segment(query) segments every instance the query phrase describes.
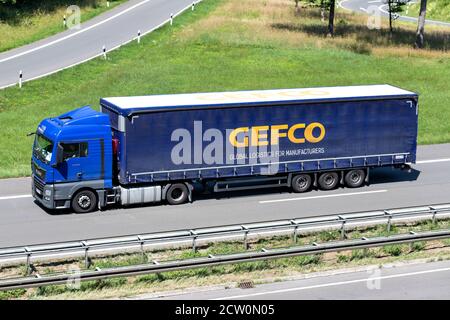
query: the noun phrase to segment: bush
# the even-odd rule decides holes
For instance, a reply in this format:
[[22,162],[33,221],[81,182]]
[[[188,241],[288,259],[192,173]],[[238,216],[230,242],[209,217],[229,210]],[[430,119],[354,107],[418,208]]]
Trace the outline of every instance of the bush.
[[17,290],[12,290],[4,291],[0,292],[0,300],[14,299],[23,296],[26,292],[26,290],[24,289],[15,289]]
[[387,254],[394,256],[398,256],[402,254],[403,250],[401,245],[388,245],[383,247],[383,251]]

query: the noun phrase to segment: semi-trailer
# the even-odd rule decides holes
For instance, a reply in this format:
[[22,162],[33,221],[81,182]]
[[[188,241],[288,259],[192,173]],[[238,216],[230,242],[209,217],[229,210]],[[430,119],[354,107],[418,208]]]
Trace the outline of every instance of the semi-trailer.
[[34,198],[45,207],[51,209],[71,208],[75,212],[88,212],[115,204],[124,206],[164,201],[173,205],[192,201],[194,190],[231,191],[259,188],[288,187],[295,192],[305,192],[313,188],[328,190],[341,186],[358,187],[368,184],[370,168],[386,166],[401,168],[409,167],[416,159],[418,116],[418,94],[390,85],[353,86],[159,95],[101,98],[99,112],[87,106],[42,121],[37,128],[32,153],[32,193]]

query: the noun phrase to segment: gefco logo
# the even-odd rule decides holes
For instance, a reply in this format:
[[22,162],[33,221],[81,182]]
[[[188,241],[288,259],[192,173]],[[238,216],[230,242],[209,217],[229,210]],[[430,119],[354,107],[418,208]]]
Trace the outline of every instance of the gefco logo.
[[229,135],[229,141],[231,145],[237,148],[266,146],[271,145],[277,145],[280,143],[280,139],[288,139],[291,143],[300,144],[308,142],[311,143],[317,143],[323,140],[326,134],[326,130],[323,124],[318,122],[313,122],[308,124],[304,123],[298,123],[291,126],[287,124],[268,125],[248,127],[240,127],[233,130]]

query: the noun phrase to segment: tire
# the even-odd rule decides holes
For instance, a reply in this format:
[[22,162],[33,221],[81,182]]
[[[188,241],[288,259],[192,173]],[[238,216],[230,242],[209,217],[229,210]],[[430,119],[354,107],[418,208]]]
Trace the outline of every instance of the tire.
[[346,185],[351,188],[356,188],[362,186],[365,180],[365,178],[366,174],[364,170],[358,169],[356,170],[351,170],[346,173],[344,179]]
[[338,185],[339,181],[339,177],[337,173],[335,172],[325,172],[320,175],[318,181],[319,187],[323,190],[329,190],[333,189]]
[[86,213],[95,211],[97,207],[98,201],[96,193],[90,190],[82,190],[78,192],[77,192],[73,198],[72,197],[71,205],[73,210],[77,213]]
[[189,191],[186,185],[182,183],[179,183],[171,185],[167,191],[166,196],[167,202],[171,205],[177,205],[185,203],[188,199]]
[[298,174],[300,175],[295,175],[292,179],[291,186],[294,192],[299,193],[300,193],[308,191],[311,187],[312,183],[312,179],[310,175],[308,174]]

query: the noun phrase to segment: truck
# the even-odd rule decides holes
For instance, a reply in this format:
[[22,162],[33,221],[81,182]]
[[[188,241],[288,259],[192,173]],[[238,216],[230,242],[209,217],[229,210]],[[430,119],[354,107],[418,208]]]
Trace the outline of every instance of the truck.
[[58,116],[44,119],[37,127],[32,152],[32,194],[36,201],[48,209],[70,209],[78,213],[101,210],[111,205],[127,206],[162,202],[174,205],[190,202],[197,193],[234,191],[243,192],[248,189],[286,187],[295,192],[306,192],[312,189],[330,190],[339,187],[357,188],[368,184],[370,169],[378,167],[409,168],[416,160],[418,121],[418,94],[390,85],[371,85],[198,93],[101,98],[99,112],[87,105]]

